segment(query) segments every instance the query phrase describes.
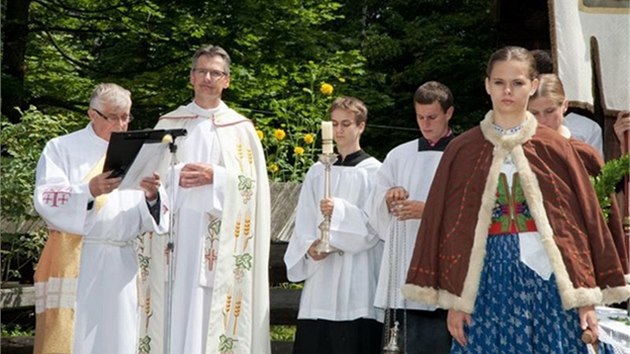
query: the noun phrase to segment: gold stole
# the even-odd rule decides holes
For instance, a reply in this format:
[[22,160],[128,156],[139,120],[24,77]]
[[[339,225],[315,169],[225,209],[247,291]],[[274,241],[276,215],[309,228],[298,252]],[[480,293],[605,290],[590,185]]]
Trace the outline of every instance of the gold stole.
[[[83,236],[48,229],[49,236],[38,263],[34,277],[36,294],[36,329],[34,354],[51,354],[72,353],[74,330],[74,310],[79,272],[80,260]],[[105,155],[100,160],[82,180],[86,182],[103,171]],[[96,197],[94,205],[97,211],[103,206],[108,198],[106,194]]]

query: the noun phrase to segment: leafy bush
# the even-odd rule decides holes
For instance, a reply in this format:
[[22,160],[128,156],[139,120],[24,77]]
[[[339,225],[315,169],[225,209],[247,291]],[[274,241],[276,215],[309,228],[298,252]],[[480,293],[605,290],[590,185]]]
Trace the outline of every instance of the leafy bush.
[[[21,123],[13,124],[3,118],[1,124],[2,158],[0,162],[0,187],[2,191],[0,202],[3,224],[18,225],[23,222],[36,219],[32,201],[32,196],[34,188],[36,166],[43,148],[48,140],[77,129],[85,123],[85,118],[77,115],[45,115],[34,107],[30,107],[27,111],[23,112]],[[33,269],[26,269],[36,262],[46,239],[46,233],[41,230],[35,230],[28,234],[7,233],[5,228],[3,236],[2,258],[0,267],[2,271],[2,280],[22,278],[22,272],[29,272]],[[16,230],[7,230],[12,233]]]
[[292,342],[295,340],[296,326],[272,325],[270,328],[270,336],[272,341],[279,341]]
[[33,267],[36,263],[44,246],[47,239],[47,230],[43,228],[25,234],[2,234],[2,256],[0,274],[2,274],[2,281],[20,280],[24,283],[32,283]]
[[34,336],[34,329],[22,328],[22,326],[18,324],[12,325],[7,325],[3,323],[0,327],[1,327],[0,333],[3,338],[11,337],[15,337]]
[[591,177],[591,181],[597,194],[600,205],[605,218],[608,219],[611,205],[611,196],[614,192],[617,185],[624,177],[630,173],[628,167],[630,164],[630,154],[627,154],[617,159],[612,159],[605,163],[601,170],[599,175],[595,177]]
[[301,181],[309,168],[316,160],[321,148],[320,138],[321,122],[331,120],[328,111],[335,97],[346,94],[353,95],[346,87],[357,81],[364,72],[363,67],[364,59],[358,51],[336,53],[325,61],[318,63],[311,61],[293,68],[291,72],[270,71],[262,73],[260,78],[247,78],[247,85],[257,87],[259,83],[274,81],[277,85],[275,94],[270,94],[266,102],[261,102],[264,111],[245,113],[254,120],[265,151],[270,179],[274,181]]
[[3,119],[1,123],[2,129],[0,136],[2,143],[2,159],[0,163],[0,170],[2,177],[0,184],[2,190],[1,201],[1,211],[4,219],[10,219],[16,221],[33,216],[32,197],[34,186],[36,166],[42,151],[47,141],[55,137],[66,134],[79,128],[86,123],[85,118],[74,115],[50,115],[42,113],[36,108],[32,106],[22,114],[21,123],[13,124]]

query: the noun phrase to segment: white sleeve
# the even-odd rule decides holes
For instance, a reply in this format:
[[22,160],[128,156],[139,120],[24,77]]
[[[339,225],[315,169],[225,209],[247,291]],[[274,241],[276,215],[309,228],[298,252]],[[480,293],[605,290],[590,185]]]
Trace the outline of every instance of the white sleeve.
[[158,191],[159,195],[159,222],[156,221],[151,214],[146,199],[143,198],[138,207],[140,212],[141,228],[140,232],[154,232],[158,234],[164,234],[168,232],[170,215],[170,208],[168,202],[168,198],[164,186],[161,186]]
[[388,190],[396,185],[395,176],[394,177],[395,166],[393,166],[391,159],[386,158],[375,176],[376,180],[373,190],[369,197],[367,210],[370,224],[375,230],[381,239],[385,240],[385,239],[389,233],[389,229],[393,219],[388,209],[385,197]]
[[315,261],[307,257],[307,252],[312,243],[319,237],[319,232],[318,225],[322,218],[318,208],[319,206],[312,183],[312,172],[309,171],[302,185],[296,211],[296,219],[293,233],[288,244],[284,259],[287,270],[287,276],[289,280],[295,282],[305,280],[315,273],[321,263],[327,259]]
[[65,232],[81,235],[87,234],[95,223],[95,206],[88,210],[88,204],[94,199],[90,192],[88,182],[71,182],[68,177],[67,166],[63,166],[63,161],[57,148],[54,143],[49,142],[43,151],[37,166],[35,189],[33,199],[35,209],[46,222],[49,228]]
[[379,242],[379,238],[369,225],[367,214],[360,208],[344,199],[338,198],[333,198],[334,206],[331,221],[330,245],[349,253],[357,253],[368,250]]
[[600,127],[596,124],[597,128],[598,129],[593,129],[590,133],[586,140],[586,142],[592,146],[599,152],[601,157],[603,158],[604,157],[603,153],[603,149],[602,132]]

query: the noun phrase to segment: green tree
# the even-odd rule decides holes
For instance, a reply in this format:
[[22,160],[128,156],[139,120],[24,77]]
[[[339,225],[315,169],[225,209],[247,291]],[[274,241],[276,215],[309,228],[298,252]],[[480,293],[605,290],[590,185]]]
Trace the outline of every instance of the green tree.
[[[494,3],[489,0],[418,0],[368,1],[348,0],[342,12],[349,25],[342,27],[361,38],[360,48],[367,61],[364,85],[367,90],[359,94],[366,100],[370,109],[368,128],[364,134],[365,146],[380,148],[370,150],[381,157],[394,146],[418,136],[413,107],[413,94],[419,85],[430,80],[440,81],[451,89],[455,98],[455,112],[452,124],[458,132],[476,125],[490,107],[483,85],[486,60],[495,49],[496,39],[491,12]],[[375,125],[414,128],[415,132],[407,132],[388,128],[370,129],[370,124]],[[385,100],[372,96],[373,91],[388,95]]]
[[87,123],[87,117],[73,114],[63,115],[59,114],[51,115],[42,113],[33,106],[23,113],[20,123],[13,124],[3,119],[1,125],[0,140],[3,146],[3,157],[0,166],[0,173],[2,177],[0,181],[0,188],[2,192],[0,202],[2,217],[13,221],[18,221],[24,218],[32,217],[34,212],[32,204],[33,186],[35,178],[35,172],[40,155],[46,143],[51,139],[77,129]]
[[[362,145],[380,159],[394,146],[418,135],[413,112],[412,95],[418,85],[427,80],[440,80],[453,90],[456,101],[455,124],[460,131],[477,122],[488,106],[482,83],[485,61],[495,45],[490,0],[338,0],[279,0],[270,2],[219,0],[11,0],[2,2],[2,161],[2,218],[30,217],[35,165],[46,140],[83,126],[91,90],[99,82],[116,82],[132,91],[134,121],[130,129],[152,128],[159,116],[190,100],[192,95],[189,79],[191,54],[202,44],[215,44],[226,48],[232,57],[232,85],[223,98],[228,104],[253,119],[263,138],[273,180],[299,180],[318,155],[320,121],[328,118],[328,106],[338,94],[355,96],[365,101],[370,111],[368,125]],[[319,91],[324,82],[333,86],[333,94],[325,95]],[[274,136],[279,128],[286,136],[280,140]],[[15,107],[32,107],[22,114]],[[392,130],[392,126],[410,130]]]
[[[35,172],[40,153],[47,141],[57,136],[65,134],[78,128],[86,123],[88,119],[78,115],[46,115],[31,106],[21,117],[21,121],[15,124],[3,119],[1,123],[0,141],[3,145],[3,155],[0,166],[0,188],[2,192],[0,199],[1,213],[4,225],[14,225],[29,224],[37,218],[34,211],[32,200]],[[4,229],[2,237],[3,244],[0,269],[3,281],[30,277],[46,238],[45,230],[34,230],[30,233],[26,234],[15,233],[15,230]],[[27,281],[32,279],[22,279]]]
[[[262,130],[283,126],[297,134],[317,133],[315,125],[322,119],[327,119],[327,107],[315,104],[312,99],[321,82],[346,81],[346,87],[359,86],[363,78],[365,61],[359,51],[351,46],[340,45],[343,39],[331,23],[340,19],[338,2],[285,0],[266,4],[255,1],[183,1],[174,6],[171,1],[157,0],[102,1],[70,0],[38,0],[31,3],[28,42],[25,64],[28,68],[25,78],[26,95],[24,100],[49,113],[70,111],[81,112],[86,109],[90,91],[97,82],[114,81],[133,91],[133,113],[137,117],[131,129],[150,127],[155,124],[156,117],[189,100],[191,96],[189,81],[190,56],[199,45],[210,42],[226,47],[233,58],[232,85],[223,97],[230,105],[256,120]],[[290,154],[284,164],[295,167],[287,174],[282,174],[281,178],[300,179],[311,160],[299,159],[305,163],[296,164]]]
[[[423,1],[401,0],[384,2],[371,0],[319,1],[282,0],[264,3],[252,0],[230,1],[104,0],[20,0],[10,4],[28,5],[28,16],[7,13],[6,30],[13,23],[27,23],[27,31],[21,26],[25,54],[23,63],[15,62],[11,67],[24,69],[24,91],[15,90],[22,98],[23,105],[33,104],[48,113],[86,110],[88,94],[96,83],[104,81],[116,82],[132,90],[136,120],[131,128],[144,128],[154,125],[157,116],[189,100],[191,93],[188,77],[191,53],[201,44],[212,43],[226,47],[233,57],[233,85],[225,96],[227,102],[245,112],[256,112],[269,116],[277,116],[275,100],[284,101],[291,95],[303,93],[299,77],[309,61],[324,68],[334,61],[347,79],[344,93],[362,98],[370,108],[370,121],[366,135],[367,149],[381,157],[395,144],[416,136],[416,132],[395,134],[393,139],[382,139],[392,136],[391,130],[369,126],[400,126],[415,129],[411,99],[414,90],[422,82],[433,79],[440,80],[452,88],[456,97],[456,123],[461,122],[460,128],[468,128],[487,107],[481,81],[484,63],[494,44],[493,24],[489,17],[492,2],[488,0]],[[12,75],[3,65],[3,80]],[[323,81],[335,82],[336,77],[322,77]],[[12,108],[4,106],[3,113]]]

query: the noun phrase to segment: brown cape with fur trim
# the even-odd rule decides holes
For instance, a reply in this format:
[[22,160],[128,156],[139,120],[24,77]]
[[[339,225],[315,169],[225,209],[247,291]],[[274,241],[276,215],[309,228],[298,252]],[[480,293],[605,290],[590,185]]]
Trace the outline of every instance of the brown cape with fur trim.
[[[625,233],[624,234],[622,223],[622,215],[615,196],[610,197],[611,203],[607,225],[612,236],[623,270],[626,275],[627,281],[630,281],[630,273],[628,255],[629,251]],[[604,162],[597,150],[587,143],[576,139],[572,138],[568,140],[580,157],[589,175],[593,177],[598,176],[604,164]]]
[[502,136],[493,127],[493,115],[491,110],[479,126],[468,131],[452,141],[447,148],[439,165],[428,199],[403,293],[408,299],[472,313],[483,266],[488,230],[494,205],[499,174],[505,158],[510,155],[518,170],[527,202],[553,269],[564,309],[596,304],[620,302],[630,297],[630,287],[626,285],[621,265],[612,239],[604,221],[596,196],[580,158],[567,140],[549,128],[538,125],[536,120],[529,112],[522,128],[517,134]]

